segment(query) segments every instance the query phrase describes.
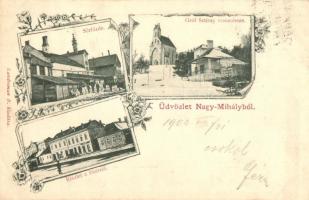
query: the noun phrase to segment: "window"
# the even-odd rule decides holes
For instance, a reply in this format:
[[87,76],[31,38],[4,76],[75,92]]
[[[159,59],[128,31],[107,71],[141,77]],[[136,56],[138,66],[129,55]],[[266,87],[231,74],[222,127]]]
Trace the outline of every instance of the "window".
[[36,65],[32,64],[31,64],[30,68],[30,72],[32,75],[36,75],[37,74],[37,70]]
[[205,66],[204,65],[200,65],[200,73],[204,73],[205,70]]
[[80,137],[80,141],[83,141],[83,138],[81,134]]
[[61,148],[61,143],[59,141],[59,148]]
[[53,145],[55,146],[55,149],[57,149],[57,144]]
[[64,146],[66,146],[66,142],[64,140],[63,142]]
[[40,75],[45,75],[45,70],[44,66],[39,66]]
[[73,137],[72,140],[72,144],[75,144],[74,139]]
[[71,143],[69,139],[68,141],[68,145],[72,144]]
[[89,152],[91,152],[91,149],[89,144],[87,144],[88,153]]
[[48,68],[48,76],[52,76],[52,69],[50,68]]
[[75,139],[77,143],[79,142],[78,137],[75,138]]
[[86,140],[88,139],[87,134],[84,134],[85,141]]

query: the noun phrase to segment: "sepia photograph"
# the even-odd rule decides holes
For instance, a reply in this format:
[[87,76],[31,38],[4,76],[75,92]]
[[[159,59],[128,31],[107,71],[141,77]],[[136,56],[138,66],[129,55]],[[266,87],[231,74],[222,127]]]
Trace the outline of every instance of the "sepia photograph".
[[54,28],[49,30],[41,31],[19,36],[20,47],[23,60],[23,64],[27,78],[27,86],[31,105],[48,105],[54,103],[64,103],[69,101],[89,99],[93,98],[100,99],[126,92],[123,61],[121,55],[118,32],[110,27],[114,25],[112,19],[107,19],[89,23],[74,25],[70,27]]
[[[24,163],[31,174],[32,178],[45,181],[68,175],[89,168],[100,166],[106,163],[129,157],[139,153],[132,127],[119,97],[111,97],[111,99],[102,100],[97,103],[59,115],[51,116],[41,120],[37,120],[23,124],[19,127],[20,139],[22,142]],[[105,112],[111,107],[113,107],[114,112]]]
[[133,31],[133,57],[134,89],[136,93],[142,96],[153,97],[214,97],[243,96],[249,90],[254,77],[253,55],[252,51],[253,46],[252,42],[253,32],[252,30],[253,20],[252,16],[228,16],[222,15],[218,16],[200,15],[133,15],[132,19],[137,25]]

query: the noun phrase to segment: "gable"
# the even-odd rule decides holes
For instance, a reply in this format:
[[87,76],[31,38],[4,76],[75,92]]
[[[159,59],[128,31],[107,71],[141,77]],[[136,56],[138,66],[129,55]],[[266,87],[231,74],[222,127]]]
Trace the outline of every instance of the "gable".
[[176,48],[172,41],[171,42],[170,38],[166,37],[161,35],[160,38],[161,43],[168,46],[175,48]]

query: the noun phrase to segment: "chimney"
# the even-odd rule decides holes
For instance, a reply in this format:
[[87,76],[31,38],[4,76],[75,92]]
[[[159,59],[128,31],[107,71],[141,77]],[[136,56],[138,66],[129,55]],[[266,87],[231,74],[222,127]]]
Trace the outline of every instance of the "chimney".
[[25,40],[25,45],[30,45],[30,43],[28,39],[26,42]]
[[49,47],[48,40],[47,36],[43,36],[42,39],[42,51],[48,53]]
[[110,51],[108,49],[108,55],[110,55]]
[[213,40],[207,40],[207,48],[213,48]]
[[72,36],[73,37],[72,40],[73,52],[77,53],[78,49],[77,48],[77,41],[73,33]]

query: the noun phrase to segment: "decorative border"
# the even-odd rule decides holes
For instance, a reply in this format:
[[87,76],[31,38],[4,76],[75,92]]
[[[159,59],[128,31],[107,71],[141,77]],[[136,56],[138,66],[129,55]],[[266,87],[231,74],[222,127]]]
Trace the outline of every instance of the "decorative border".
[[255,52],[260,53],[264,52],[266,44],[265,41],[265,39],[270,32],[270,24],[265,17],[255,17],[254,30],[254,36]]
[[25,34],[39,30],[42,30],[50,28],[54,28],[58,27],[71,25],[83,23],[96,20],[96,15],[94,14],[75,14],[77,13],[67,14],[47,15],[46,13],[42,13],[35,21],[38,21],[35,24],[29,11],[24,11],[16,15],[19,23],[18,29],[23,30],[21,31]]
[[129,92],[125,97],[124,105],[125,105],[129,113],[133,126],[138,126],[140,125],[145,131],[147,130],[146,123],[146,122],[151,120],[153,118],[148,114],[149,109],[152,109],[152,103],[147,102],[146,99],[142,98],[143,97],[138,96],[133,92]]
[[28,96],[27,97],[26,81],[26,77],[23,68],[20,64],[18,58],[16,58],[16,68],[17,66],[18,73],[15,78],[13,85],[15,93],[14,97],[15,97],[18,106],[19,103],[25,103]]
[[[202,95],[188,96],[142,96],[143,98],[151,100],[162,99],[244,99],[250,91],[255,80],[256,72],[256,64],[255,60],[256,56],[256,53],[260,53],[264,52],[266,46],[265,39],[270,32],[270,22],[264,17],[256,17],[255,15],[233,14],[223,13],[225,14],[215,13],[211,14],[199,13],[191,13],[179,14],[168,14],[167,15],[161,14],[145,14],[148,15],[155,15],[167,17],[180,16],[211,16],[209,17],[216,16],[251,16],[251,54],[252,54],[251,58],[252,76],[251,81],[247,87],[247,90],[240,96],[206,96]],[[129,17],[129,21],[133,24],[140,24],[132,18],[136,15],[130,13]],[[131,26],[130,32],[131,34],[132,40],[130,40],[132,47],[133,45],[133,38],[134,26]],[[132,57],[133,51],[131,46],[131,51],[130,69],[132,73],[133,60]],[[133,74],[130,78],[133,79]]]
[[[15,170],[13,173],[12,177],[15,183],[20,186],[25,185],[30,182],[30,191],[36,193],[42,191],[43,187],[44,187],[45,183],[71,175],[92,169],[101,166],[135,156],[140,154],[139,148],[135,134],[134,127],[135,127],[142,123],[142,121],[149,121],[151,118],[145,119],[146,111],[148,108],[142,106],[143,115],[141,115],[141,112],[135,112],[135,116],[136,115],[142,116],[139,120],[133,122],[134,116],[128,111],[127,106],[141,101],[143,100],[133,94],[126,96],[115,96],[95,102],[73,109],[64,112],[70,112],[81,109],[114,99],[119,98],[122,100],[123,106],[125,113],[130,119],[128,123],[131,130],[132,135],[136,150],[136,152],[129,155],[99,164],[91,166],[72,172],[63,175],[58,177],[48,179],[44,178],[40,180],[32,178],[30,170],[28,170],[24,153],[24,149],[23,138],[22,133],[19,128],[22,125],[28,124],[34,121],[39,120],[39,118],[29,121],[25,121],[17,125],[15,133],[18,141],[21,154],[18,156],[18,160],[13,163],[12,166]],[[64,113],[55,113],[53,114],[45,117],[51,117],[63,114]],[[141,126],[146,130],[143,125]],[[146,127],[145,122],[144,125]],[[135,98],[129,98],[134,97]]]
[[[126,23],[116,24],[116,22],[109,18],[97,20],[95,15],[93,14],[78,15],[74,13],[69,15],[66,14],[50,16],[44,13],[37,18],[38,23],[35,26],[28,10],[16,15],[20,24],[19,28],[21,32],[17,34],[18,37],[33,33],[44,31],[61,27],[68,27],[72,25],[86,25],[90,22],[95,22],[99,23],[105,21],[110,23],[108,28],[117,31],[119,41],[120,51],[125,79],[126,91],[129,91],[129,82],[127,74],[128,66],[127,64],[128,52],[129,47],[126,45],[128,40],[126,25]],[[18,110],[15,115],[18,123],[25,121],[34,119],[54,113],[59,112],[99,100],[103,98],[107,98],[108,96],[103,97],[99,95],[85,98],[76,100],[70,100],[60,103],[55,102],[49,105],[39,104],[35,106],[32,106],[28,95],[28,90],[26,82],[28,77],[26,76],[23,61],[23,59],[21,64],[18,58],[16,59],[16,65],[18,72],[13,85],[15,92],[15,98],[18,106]],[[117,95],[126,93],[117,93]]]

